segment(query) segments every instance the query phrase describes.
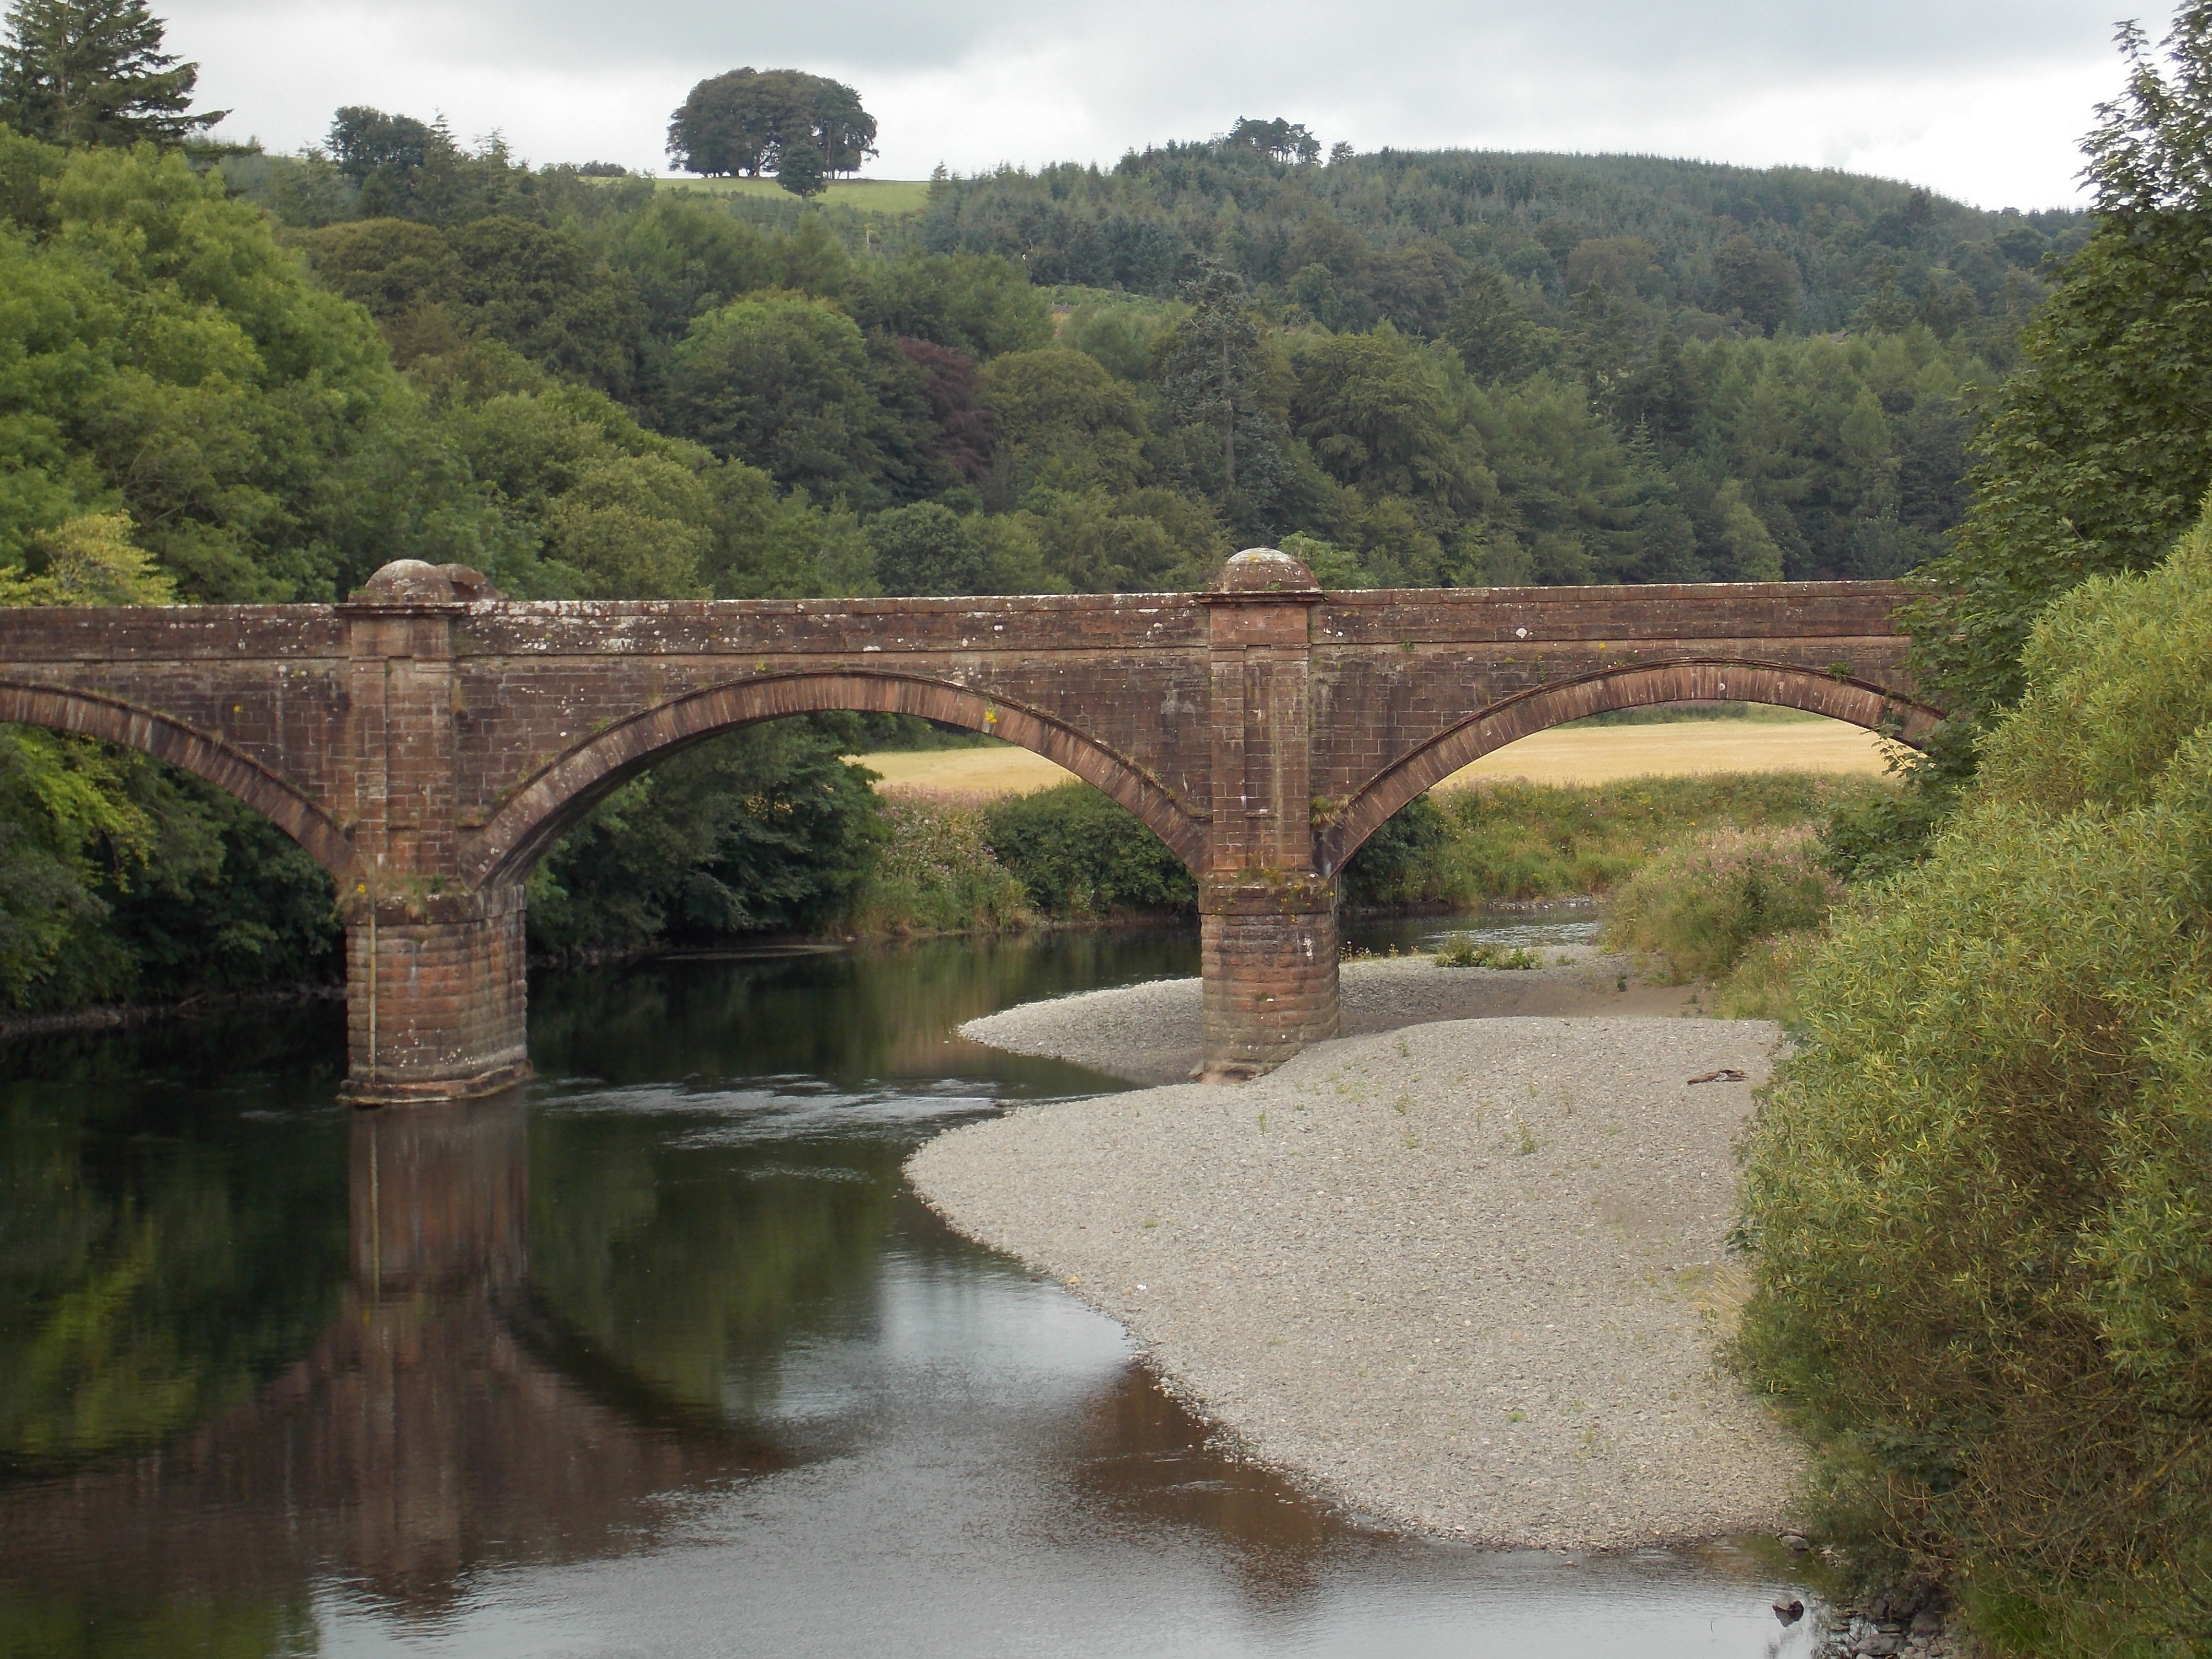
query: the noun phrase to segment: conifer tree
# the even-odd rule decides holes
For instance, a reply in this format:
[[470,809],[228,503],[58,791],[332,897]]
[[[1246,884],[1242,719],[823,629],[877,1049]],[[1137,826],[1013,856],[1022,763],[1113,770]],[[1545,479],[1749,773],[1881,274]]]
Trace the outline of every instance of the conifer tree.
[[798,135],[782,142],[778,148],[775,172],[782,188],[802,198],[823,193],[826,186],[822,152],[810,135]]
[[1167,470],[1185,486],[1209,497],[1240,535],[1254,538],[1275,535],[1289,471],[1282,446],[1285,435],[1280,407],[1267,396],[1267,350],[1242,277],[1214,260],[1200,258],[1197,273],[1183,289],[1191,308],[1154,346],[1154,373],[1176,428],[1170,441],[1181,456]]
[[141,0],[17,0],[6,15],[6,40],[0,43],[0,123],[29,137],[64,146],[127,145],[143,141],[174,144],[221,120],[228,112],[190,112],[198,67],[162,52],[165,26]]
[[1261,337],[1241,276],[1228,268],[1208,259],[1184,290],[1192,309],[1165,342],[1159,358],[1158,374],[1168,403],[1179,423],[1218,428],[1222,482],[1231,490],[1240,485],[1239,438],[1246,439],[1242,481],[1249,489],[1255,465],[1264,468],[1267,456],[1253,453],[1273,435],[1264,404]]

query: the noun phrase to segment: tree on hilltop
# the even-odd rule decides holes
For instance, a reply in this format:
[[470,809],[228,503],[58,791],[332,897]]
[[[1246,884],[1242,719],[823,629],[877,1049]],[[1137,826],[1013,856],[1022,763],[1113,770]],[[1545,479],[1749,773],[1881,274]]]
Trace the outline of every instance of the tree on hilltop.
[[1267,120],[1239,117],[1226,141],[1232,145],[1248,145],[1276,161],[1310,165],[1321,157],[1321,142],[1302,124],[1293,124],[1280,117]]
[[380,173],[404,175],[422,170],[436,161],[459,155],[459,147],[441,118],[433,124],[404,115],[390,115],[371,106],[349,106],[336,110],[327,143],[338,170],[361,185]]
[[0,123],[30,137],[64,146],[129,145],[143,140],[173,145],[222,120],[228,111],[190,113],[198,68],[162,52],[165,27],[141,0],[17,0],[6,15],[6,40],[0,43]]
[[854,173],[875,151],[877,124],[849,85],[791,69],[760,71],[746,67],[701,81],[672,117],[667,152],[684,170],[707,176],[755,176],[781,173],[785,146],[793,146],[796,170],[803,174],[809,164],[795,152],[803,143],[817,152],[821,173]]

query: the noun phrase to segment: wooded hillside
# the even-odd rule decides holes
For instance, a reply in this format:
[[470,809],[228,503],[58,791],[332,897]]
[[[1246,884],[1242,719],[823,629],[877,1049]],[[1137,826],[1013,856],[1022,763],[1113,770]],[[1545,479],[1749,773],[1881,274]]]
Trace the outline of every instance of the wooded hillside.
[[[2075,220],[1981,214],[1881,181],[1619,158],[1347,155],[1289,161],[1245,142],[1169,146],[1116,167],[937,180],[921,211],[890,215],[697,192],[595,168],[527,168],[496,147],[467,150],[436,124],[357,107],[338,112],[326,149],[296,158],[0,142],[0,258],[9,266],[0,565],[31,599],[131,592],[252,601],[340,597],[396,556],[470,562],[515,596],[654,597],[1145,589],[1200,586],[1238,545],[1284,544],[1334,586],[1893,574],[1925,558],[1957,520],[1975,388],[1995,383]],[[334,938],[316,875],[265,824],[147,762],[23,732],[0,753],[11,903],[0,903],[0,1000],[35,1007],[327,971]],[[558,949],[820,921],[868,862],[872,805],[835,757],[858,732],[824,720],[805,731],[738,733],[629,788],[547,862],[532,896],[536,937]],[[837,821],[795,841],[775,813],[803,796]]]

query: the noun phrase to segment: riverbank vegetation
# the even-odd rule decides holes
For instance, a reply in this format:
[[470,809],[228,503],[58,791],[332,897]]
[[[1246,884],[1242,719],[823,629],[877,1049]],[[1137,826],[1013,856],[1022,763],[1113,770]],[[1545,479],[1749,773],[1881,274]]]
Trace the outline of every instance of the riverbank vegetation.
[[1877,885],[1844,914],[1802,970],[1803,1048],[1784,1068],[1748,1144],[1743,1234],[1759,1267],[1740,1348],[1747,1372],[1796,1414],[1821,1457],[1814,1490],[1831,1526],[1901,1571],[1951,1581],[2007,1646],[2042,1654],[2197,1652],[2212,1618],[2212,1327],[2205,1317],[2212,1236],[2201,1194],[2212,1188],[2211,903],[2203,853],[2212,836],[2212,517],[2152,574],[2094,578],[2056,605],[2028,636],[2019,705],[1992,726],[1977,783],[1921,866]]
[[1917,622],[1923,672],[1957,710],[1944,740],[1898,793],[1863,801],[1831,821],[1825,863],[1856,888],[1822,933],[1784,935],[1759,971],[1794,998],[1798,1038],[1747,1142],[1740,1235],[1756,1275],[1736,1353],[1745,1375],[1789,1411],[1814,1453],[1810,1513],[1868,1584],[1955,1597],[1992,1649],[2009,1655],[2201,1655],[2212,1625],[2212,1443],[2203,1407],[2212,1394],[2212,1242],[2202,1196],[2212,1182],[2212,1079],[2206,1077],[2208,777],[2212,777],[2212,448],[2187,393],[2212,367],[2203,289],[2208,266],[2206,133],[2212,131],[2212,3],[2184,5],[2160,58],[2129,28],[2130,83],[2087,143],[2098,209],[2089,247],[2067,265],[1979,443],[1976,504]]
[[1820,928],[1842,896],[1842,884],[1819,862],[1818,824],[1808,822],[1781,828],[1719,830],[1665,848],[1612,895],[1606,907],[1604,941],[1610,948],[1650,955],[1662,961],[1674,981],[1725,979],[1754,947],[1770,946],[1776,937]]
[[1644,869],[1662,851],[1692,842],[1707,832],[1799,830],[1881,793],[1887,786],[1879,779],[1804,773],[1644,778],[1587,788],[1503,781],[1420,798],[1391,819],[1348,861],[1344,878],[1344,902],[1354,908],[1459,910],[1493,902],[1608,893]]
[[[1778,863],[1810,881],[1811,890],[1759,897],[1765,863],[1734,889],[1741,913],[1690,928],[1647,927],[1627,948],[1652,954],[1664,970],[1685,978],[1725,973],[1742,950],[1769,930],[1816,925],[1837,884],[1809,863],[1818,824],[1837,809],[1888,787],[1879,780],[1797,774],[1646,779],[1595,788],[1500,783],[1417,800],[1383,826],[1347,866],[1342,892],[1348,908],[1458,912],[1496,902],[1636,892],[1638,911],[1679,900],[1679,891],[1708,884],[1714,871],[1694,861],[1744,863],[1743,848],[1785,849]],[[1195,914],[1196,883],[1188,869],[1134,815],[1079,781],[1030,793],[988,799],[896,793],[882,797],[883,842],[834,929],[868,937],[963,931],[994,933],[1039,925],[1188,918]],[[1725,939],[1691,936],[1707,926],[1723,929]],[[1669,849],[1703,848],[1689,860]]]
[[989,836],[985,805],[975,801],[908,795],[889,797],[882,804],[883,843],[843,924],[853,933],[866,937],[903,937],[915,934],[1014,932],[1035,926],[1040,918],[1024,884],[1003,864]]

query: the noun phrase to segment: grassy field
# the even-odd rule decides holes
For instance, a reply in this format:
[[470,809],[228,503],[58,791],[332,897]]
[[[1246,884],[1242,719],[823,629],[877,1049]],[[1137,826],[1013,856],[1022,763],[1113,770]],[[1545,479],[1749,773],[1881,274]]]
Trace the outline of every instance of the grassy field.
[[[1455,774],[1438,787],[1446,792],[1504,778],[1559,786],[1608,783],[1627,778],[1753,772],[1879,775],[1887,769],[1883,741],[1856,727],[1815,717],[1800,720],[1752,720],[1556,729],[1539,733],[1497,751]],[[1069,781],[1072,775],[1028,750],[1010,747],[881,753],[860,757],[882,777],[881,788],[935,794],[988,797],[1030,793]]]
[[[820,201],[865,212],[888,215],[916,211],[927,205],[931,185],[928,181],[857,179],[831,181]],[[774,179],[664,177],[656,180],[657,187],[714,195],[754,196],[779,199],[793,199]]]

